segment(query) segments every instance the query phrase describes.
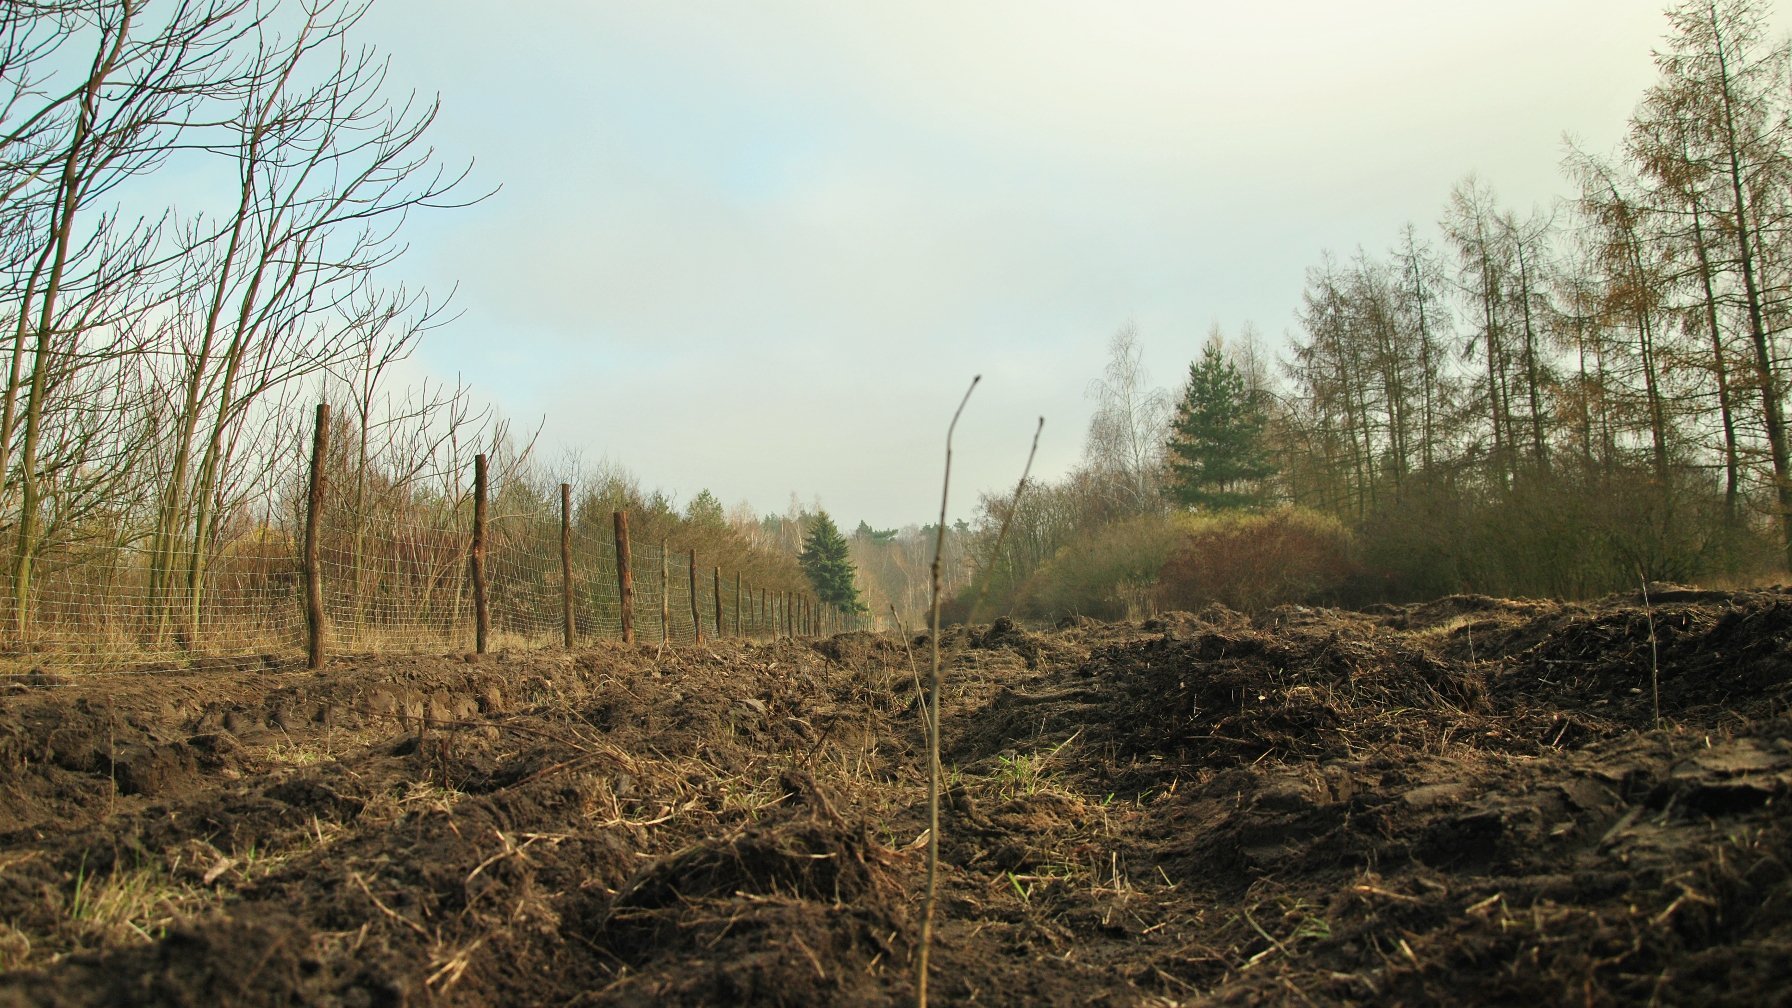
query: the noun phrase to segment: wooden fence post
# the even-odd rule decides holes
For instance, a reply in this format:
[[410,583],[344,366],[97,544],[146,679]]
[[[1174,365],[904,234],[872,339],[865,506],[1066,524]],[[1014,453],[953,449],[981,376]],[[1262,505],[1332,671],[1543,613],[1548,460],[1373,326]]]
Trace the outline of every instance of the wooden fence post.
[[699,608],[697,573],[695,561],[695,552],[693,548],[688,553],[688,576],[690,609],[693,626],[694,642],[701,643],[703,638]]
[[306,584],[307,668],[321,671],[325,661],[325,618],[319,552],[319,522],[324,496],[324,472],[327,459],[330,407],[321,403],[317,405],[307,501],[303,561]]
[[741,573],[737,571],[735,578],[734,598],[735,602],[733,632],[737,638],[741,636],[743,628],[742,611],[743,607],[742,578]]
[[635,644],[633,600],[633,580],[626,510],[613,513],[619,596],[619,616],[624,644]]
[[661,561],[660,596],[660,612],[662,631],[662,645],[670,642],[669,552],[666,540],[662,539],[660,546]]
[[724,622],[724,606],[720,566],[712,567],[716,638],[720,639],[728,634]]
[[489,629],[489,613],[485,571],[486,524],[487,516],[487,455],[477,454],[474,461],[474,502],[473,527],[469,558],[474,592],[476,653],[482,655],[487,652]]
[[571,529],[571,485],[563,482],[560,486],[561,498],[561,527],[560,548],[563,583],[562,599],[563,607],[563,629],[564,647],[572,649],[575,642],[576,627],[575,612],[575,595],[572,568]]

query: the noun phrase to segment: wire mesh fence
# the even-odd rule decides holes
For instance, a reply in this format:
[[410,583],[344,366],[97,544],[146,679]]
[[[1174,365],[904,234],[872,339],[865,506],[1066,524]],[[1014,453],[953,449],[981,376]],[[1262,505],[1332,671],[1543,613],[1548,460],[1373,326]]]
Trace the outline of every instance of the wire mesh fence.
[[[805,636],[850,628],[854,617],[825,608],[806,595],[752,583],[671,542],[629,542],[626,580],[610,521],[574,520],[564,486],[561,507],[494,510],[478,529],[480,507],[450,506],[427,512],[314,506],[305,516],[269,517],[217,538],[202,551],[154,549],[144,541],[97,541],[63,547],[40,564],[25,607],[15,604],[10,646],[0,660],[0,671],[151,672],[223,658],[256,658],[273,665],[302,657],[315,636],[333,653],[441,653],[473,650],[483,634],[489,650],[557,647],[631,635],[639,645],[684,644],[721,637]],[[318,588],[316,613],[310,611],[307,588],[314,578]],[[307,522],[315,529],[315,553],[308,558]],[[632,584],[632,605],[624,605],[623,581]]]

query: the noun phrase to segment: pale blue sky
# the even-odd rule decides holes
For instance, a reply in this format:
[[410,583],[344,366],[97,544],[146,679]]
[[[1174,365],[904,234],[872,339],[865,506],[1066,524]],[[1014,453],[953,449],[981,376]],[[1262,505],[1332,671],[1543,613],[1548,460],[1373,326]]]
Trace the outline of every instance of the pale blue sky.
[[504,187],[479,207],[415,219],[404,277],[443,290],[458,282],[461,318],[422,346],[415,367],[434,375],[460,375],[519,422],[545,416],[544,459],[567,447],[616,461],[684,501],[704,487],[767,512],[817,496],[844,524],[925,522],[937,508],[941,442],[951,409],[973,373],[985,376],[960,431],[954,513],[1017,477],[1036,415],[1047,417],[1039,474],[1056,477],[1077,461],[1092,403],[1084,396],[1114,329],[1136,322],[1156,382],[1173,387],[1215,321],[1230,332],[1249,319],[1276,343],[1293,322],[1305,271],[1325,250],[1384,249],[1407,220],[1429,228],[1453,184],[1473,169],[1520,209],[1567,192],[1558,170],[1568,132],[1596,151],[1611,148],[1646,85],[1665,22],[1652,0],[1508,0],[1497,3],[1285,0],[1256,6],[1187,2],[737,3],[379,0],[360,37],[392,55],[394,82],[443,97],[435,143],[449,161],[476,159],[475,185]]

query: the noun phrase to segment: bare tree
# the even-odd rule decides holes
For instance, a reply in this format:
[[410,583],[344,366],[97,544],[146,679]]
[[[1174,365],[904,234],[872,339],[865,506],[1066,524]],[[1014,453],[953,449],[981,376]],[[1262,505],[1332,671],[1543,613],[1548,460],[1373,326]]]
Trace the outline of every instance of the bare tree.
[[[120,214],[95,210],[116,188],[165,162],[185,130],[195,126],[207,100],[240,87],[245,75],[235,44],[253,21],[247,2],[186,0],[155,18],[143,0],[75,6],[47,5],[24,13],[43,34],[9,51],[21,59],[8,68],[7,82],[15,89],[3,105],[16,115],[3,139],[8,163],[39,166],[10,172],[6,183],[31,211],[23,225],[24,283],[11,292],[14,341],[0,440],[10,452],[16,424],[19,443],[9,474],[18,490],[12,622],[15,635],[27,629],[33,562],[43,543],[47,420],[61,408],[52,397],[69,386],[64,378],[94,359],[113,360],[120,319],[91,308],[121,302],[104,278],[134,285],[156,265],[154,238],[139,237],[154,225],[124,225]],[[57,75],[83,44],[91,54],[84,74]],[[85,290],[72,282],[86,270]],[[134,250],[138,257],[119,256],[120,249]]]
[[1121,499],[1136,512],[1157,508],[1162,452],[1171,406],[1166,390],[1149,387],[1136,328],[1130,324],[1117,331],[1109,342],[1109,360],[1102,377],[1092,381],[1087,392],[1098,404],[1090,423],[1085,450],[1085,462],[1090,470],[1112,483]]

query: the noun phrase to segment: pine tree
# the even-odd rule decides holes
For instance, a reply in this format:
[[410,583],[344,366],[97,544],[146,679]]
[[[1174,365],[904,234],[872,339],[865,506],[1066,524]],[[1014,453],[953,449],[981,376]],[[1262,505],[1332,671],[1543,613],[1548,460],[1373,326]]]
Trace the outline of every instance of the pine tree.
[[867,611],[854,582],[856,570],[849,557],[848,542],[824,510],[815,516],[798,559],[801,567],[822,603],[853,614]]
[[1173,420],[1167,447],[1173,497],[1186,507],[1213,509],[1251,507],[1262,500],[1261,483],[1275,472],[1262,445],[1264,418],[1258,403],[1254,402],[1236,365],[1225,357],[1217,341],[1207,343],[1199,360],[1191,364],[1189,380]]

